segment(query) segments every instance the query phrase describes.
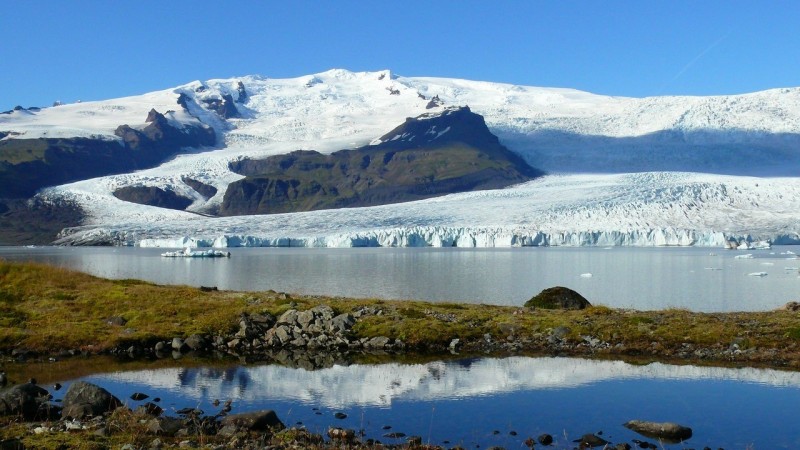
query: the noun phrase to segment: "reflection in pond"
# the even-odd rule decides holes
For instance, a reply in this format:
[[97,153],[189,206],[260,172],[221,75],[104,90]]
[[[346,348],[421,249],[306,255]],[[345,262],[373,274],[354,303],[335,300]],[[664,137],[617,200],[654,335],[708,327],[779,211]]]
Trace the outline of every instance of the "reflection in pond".
[[[520,447],[527,437],[550,432],[563,447],[583,433],[603,431],[605,438],[618,443],[642,437],[620,426],[630,419],[679,422],[695,429],[689,447],[711,446],[729,448],[800,448],[800,430],[781,425],[791,418],[800,402],[800,373],[750,368],[734,369],[669,365],[657,363],[639,366],[617,361],[602,361],[567,358],[514,357],[501,359],[468,359],[420,364],[396,364],[336,366],[314,371],[271,365],[218,368],[173,368],[103,374],[83,378],[110,389],[122,399],[139,390],[163,398],[166,411],[194,405],[213,413],[212,401],[233,399],[235,412],[273,408],[288,426],[299,422],[313,431],[323,431],[330,425],[366,430],[366,436],[390,442],[383,427],[389,424],[393,431],[422,436],[425,442],[448,445]],[[334,412],[344,412],[349,416],[342,420],[333,418]]]

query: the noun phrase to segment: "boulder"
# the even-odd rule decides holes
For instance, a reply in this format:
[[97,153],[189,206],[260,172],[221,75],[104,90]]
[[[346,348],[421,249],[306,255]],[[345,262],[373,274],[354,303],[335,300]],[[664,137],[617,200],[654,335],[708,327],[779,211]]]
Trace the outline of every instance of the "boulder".
[[592,306],[588,300],[575,291],[565,287],[559,286],[545,289],[525,303],[525,307],[533,307],[545,309],[584,309]]
[[581,446],[596,447],[604,446],[610,443],[602,438],[594,434],[588,433],[589,434],[584,434],[581,438],[573,442],[579,442]]
[[208,340],[202,335],[198,334],[193,334],[186,338],[184,344],[192,351],[200,351],[204,350],[208,348],[209,344]]
[[146,427],[148,433],[156,435],[167,436],[175,436],[184,426],[183,420],[173,417],[163,416],[161,417],[157,417],[147,422]]
[[33,384],[28,383],[14,386],[1,392],[0,393],[0,416],[19,415],[28,420],[33,420],[39,416],[47,404],[49,394],[47,390]]
[[253,431],[283,430],[285,426],[280,420],[277,415],[273,410],[262,410],[253,412],[229,415],[222,419],[221,423],[221,427],[232,426],[242,429]]
[[70,417],[78,419],[88,416],[99,416],[114,410],[122,405],[119,399],[111,394],[106,390],[93,384],[81,381],[77,381],[71,385],[64,396],[63,403],[62,417]]
[[635,420],[631,420],[624,424],[625,427],[642,435],[647,437],[659,439],[671,443],[677,443],[689,439],[693,433],[691,428],[670,422],[654,422]]

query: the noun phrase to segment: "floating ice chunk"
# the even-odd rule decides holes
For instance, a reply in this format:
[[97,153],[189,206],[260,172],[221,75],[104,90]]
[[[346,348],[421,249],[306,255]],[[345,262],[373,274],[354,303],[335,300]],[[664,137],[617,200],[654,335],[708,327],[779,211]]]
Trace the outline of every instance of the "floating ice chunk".
[[788,266],[783,268],[785,269],[783,270],[790,271],[796,271],[800,270],[800,268],[796,267],[792,267]]
[[733,258],[738,259],[753,259],[753,255],[751,254],[744,254],[742,255],[737,255]]
[[751,272],[753,273],[749,273],[748,276],[761,277],[767,276],[767,273],[765,272]]
[[580,277],[585,278],[590,278],[594,275],[591,273],[582,273],[581,275],[580,273]]
[[713,271],[719,271],[723,270],[721,268],[711,267],[706,267],[703,269]]
[[772,266],[775,264],[772,262],[763,262],[761,263],[760,264],[760,265],[767,266]]
[[160,255],[163,257],[169,257],[173,258],[180,257],[187,257],[191,258],[196,257],[209,257],[213,258],[220,257],[230,257],[230,252],[224,251],[211,250],[199,251],[194,251],[187,247],[182,251],[165,252]]

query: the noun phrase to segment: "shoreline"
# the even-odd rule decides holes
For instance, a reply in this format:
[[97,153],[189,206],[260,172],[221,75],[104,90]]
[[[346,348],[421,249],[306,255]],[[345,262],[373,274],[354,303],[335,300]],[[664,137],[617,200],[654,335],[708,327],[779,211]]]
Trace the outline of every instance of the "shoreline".
[[293,359],[302,360],[304,355],[327,354],[345,357],[374,354],[395,357],[438,357],[459,354],[488,356],[529,355],[560,355],[610,359],[639,358],[647,360],[720,365],[724,366],[751,365],[758,367],[800,369],[800,311],[796,302],[776,311],[754,312],[700,313],[677,309],[642,311],[593,306],[580,310],[569,310],[472,304],[357,299],[281,293],[221,291],[214,287],[163,286],[137,280],[108,280],[65,269],[38,264],[0,261],[0,307],[3,317],[0,332],[0,358],[23,361],[40,357],[64,358],[81,355],[110,355],[154,358],[190,353],[225,355],[252,360],[274,360],[276,353],[299,355]]

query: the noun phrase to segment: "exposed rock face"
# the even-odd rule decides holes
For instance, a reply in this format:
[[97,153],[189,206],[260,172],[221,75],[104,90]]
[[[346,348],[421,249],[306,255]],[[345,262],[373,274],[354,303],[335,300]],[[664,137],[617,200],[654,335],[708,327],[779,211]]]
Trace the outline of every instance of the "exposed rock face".
[[591,306],[588,300],[575,291],[565,287],[558,286],[558,287],[549,288],[544,290],[529,300],[525,304],[526,307],[534,307],[546,309],[584,309]]
[[182,181],[193,189],[205,198],[208,199],[214,196],[218,191],[216,187],[204,183],[198,180],[193,179],[188,177],[183,177]]
[[87,382],[79,381],[71,385],[64,396],[62,415],[64,417],[70,417],[78,419],[89,416],[99,416],[114,410],[122,405],[119,399],[111,394],[105,389]]
[[193,203],[192,199],[185,197],[179,195],[172,190],[166,190],[159,187],[147,186],[127,186],[113,191],[113,195],[121,200],[139,204],[179,210],[184,210]]
[[233,98],[230,94],[223,94],[220,99],[207,99],[203,101],[207,108],[216,112],[221,117],[226,119],[238,117],[240,116],[239,112],[235,105]]
[[664,423],[634,420],[625,423],[624,426],[642,435],[647,437],[660,439],[672,443],[677,443],[691,438],[693,433],[691,428],[670,422],[662,422]]
[[435,115],[424,115],[407,121],[380,139],[381,143],[352,150],[343,150],[327,155],[305,150],[258,160],[245,159],[231,164],[231,169],[247,178],[230,184],[220,209],[220,215],[266,214],[346,207],[367,206],[416,200],[456,192],[499,188],[525,181],[542,174],[499,143],[499,139],[489,131],[482,117],[465,108],[457,108]]
[[212,146],[216,144],[216,134],[212,128],[203,126],[188,126],[180,129],[172,126],[164,115],[152,110],[147,118],[148,124],[140,130],[122,124],[114,133],[122,139],[122,143],[106,139],[68,138],[13,139],[0,141],[0,198],[26,198],[32,196],[38,189],[78,180],[154,167],[184,147]]

